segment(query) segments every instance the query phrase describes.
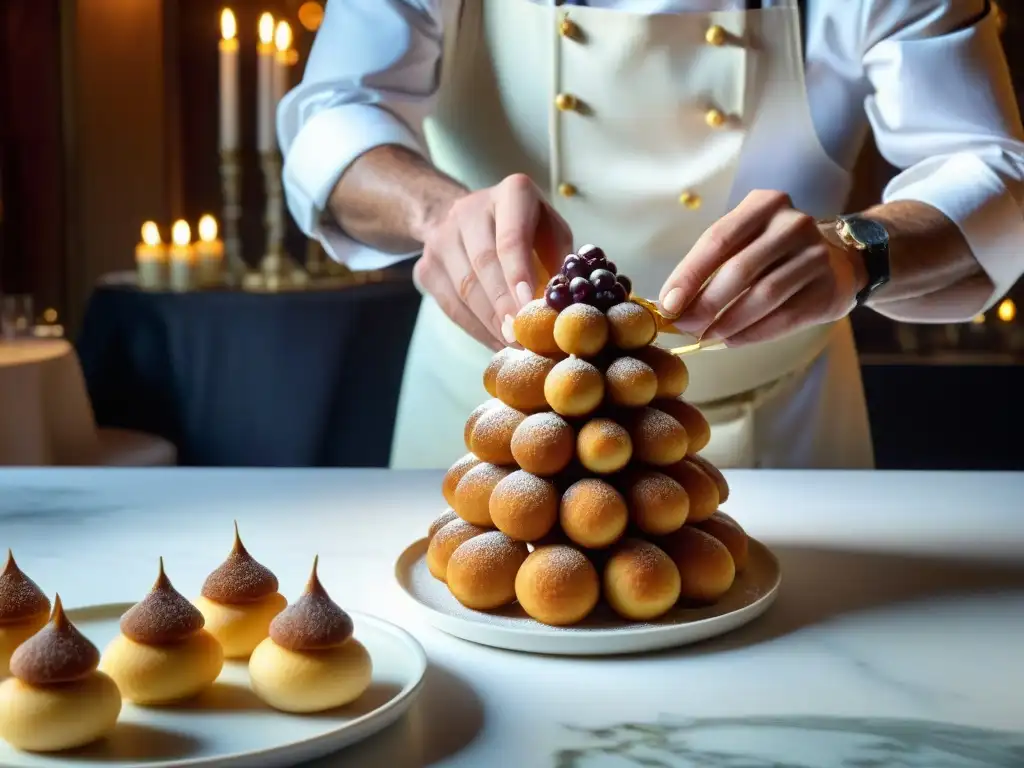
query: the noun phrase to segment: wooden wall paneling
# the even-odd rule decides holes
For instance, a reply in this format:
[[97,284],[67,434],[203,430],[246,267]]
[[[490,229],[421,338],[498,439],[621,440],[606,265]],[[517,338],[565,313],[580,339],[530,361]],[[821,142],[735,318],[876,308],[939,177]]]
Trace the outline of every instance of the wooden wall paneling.
[[2,259],[0,263],[0,291],[33,294],[37,313],[48,307],[64,310],[64,187],[59,0],[4,0],[0,5],[0,170],[3,192]]

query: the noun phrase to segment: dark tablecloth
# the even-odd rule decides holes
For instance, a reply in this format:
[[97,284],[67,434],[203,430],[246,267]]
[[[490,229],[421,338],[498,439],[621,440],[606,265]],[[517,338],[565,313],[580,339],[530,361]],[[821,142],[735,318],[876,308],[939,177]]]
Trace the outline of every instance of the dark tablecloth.
[[149,293],[125,286],[99,286],[90,300],[77,345],[97,420],[101,425],[134,429],[161,435],[178,445],[180,464],[198,466],[387,466],[396,408],[406,354],[420,299],[410,280],[399,278],[336,290],[262,294],[237,292]]

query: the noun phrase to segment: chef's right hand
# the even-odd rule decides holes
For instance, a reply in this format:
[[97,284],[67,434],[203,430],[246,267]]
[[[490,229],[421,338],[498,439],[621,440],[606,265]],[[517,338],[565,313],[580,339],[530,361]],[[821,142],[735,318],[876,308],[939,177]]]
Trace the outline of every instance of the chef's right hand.
[[553,274],[563,255],[572,249],[572,236],[567,224],[544,199],[539,189],[526,175],[517,174],[508,177],[497,186],[461,195],[426,231],[423,254],[414,267],[414,279],[420,288],[432,295],[446,315],[484,345],[497,350],[515,341],[503,334],[520,308],[534,298],[539,279],[532,254],[535,249],[549,275]]

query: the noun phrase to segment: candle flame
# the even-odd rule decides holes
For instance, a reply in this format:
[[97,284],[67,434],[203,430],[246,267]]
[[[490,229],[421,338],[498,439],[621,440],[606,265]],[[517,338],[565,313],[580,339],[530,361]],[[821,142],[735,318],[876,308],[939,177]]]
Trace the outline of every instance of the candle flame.
[[274,37],[274,18],[269,12],[265,12],[260,16],[258,24],[258,33],[260,42],[265,45],[272,44]]
[[222,10],[220,21],[222,38],[225,40],[231,40],[235,38],[237,34],[237,24],[235,15],[231,9],[226,8]]
[[198,232],[200,240],[207,243],[216,240],[218,232],[218,225],[216,220],[211,214],[206,214],[199,219],[198,226]]
[[290,48],[292,41],[292,31],[288,22],[281,20],[277,25],[274,35],[274,43],[277,51],[284,53]]
[[173,224],[172,231],[172,240],[175,246],[185,246],[189,244],[191,239],[191,231],[188,223],[183,220],[178,220]]
[[1013,321],[1016,315],[1016,306],[1012,299],[1007,298],[1002,301],[998,307],[997,312],[999,319],[1008,323]]
[[142,225],[141,232],[143,243],[149,246],[155,246],[161,244],[161,236],[157,224],[152,221],[147,221]]

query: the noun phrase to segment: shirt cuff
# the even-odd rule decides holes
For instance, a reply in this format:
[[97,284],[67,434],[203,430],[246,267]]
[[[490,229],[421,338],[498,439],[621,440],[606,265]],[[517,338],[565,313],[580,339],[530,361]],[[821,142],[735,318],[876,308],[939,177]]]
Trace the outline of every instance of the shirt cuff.
[[[921,162],[898,175],[888,184],[883,194],[883,203],[909,199],[931,205],[955,223],[963,235],[975,258],[994,286],[992,293],[982,305],[958,308],[949,322],[966,321],[990,308],[1008,292],[1024,271],[1024,259],[1021,255],[1021,244],[1024,240],[1024,214],[998,173],[976,155],[967,152]],[[883,305],[872,307],[882,314],[887,314]],[[893,319],[914,321],[914,318],[889,316]]]
[[356,270],[381,269],[417,254],[395,254],[379,251],[347,237],[326,213],[328,200],[339,179],[354,161],[371,149],[385,145],[398,145],[423,155],[422,145],[417,136],[400,120],[384,109],[367,104],[346,104],[323,109],[308,119],[293,140],[286,156],[283,171],[283,184],[289,210],[299,227],[307,236],[317,239],[331,258]]

